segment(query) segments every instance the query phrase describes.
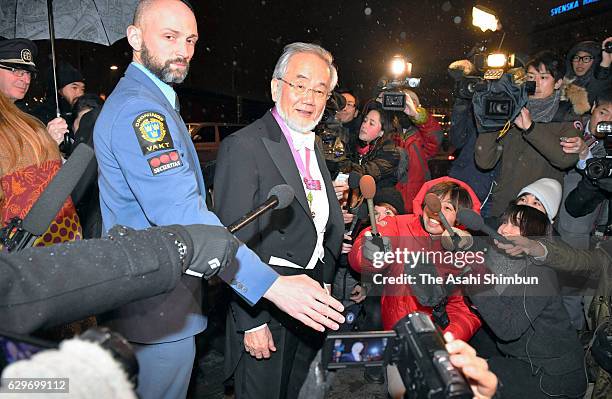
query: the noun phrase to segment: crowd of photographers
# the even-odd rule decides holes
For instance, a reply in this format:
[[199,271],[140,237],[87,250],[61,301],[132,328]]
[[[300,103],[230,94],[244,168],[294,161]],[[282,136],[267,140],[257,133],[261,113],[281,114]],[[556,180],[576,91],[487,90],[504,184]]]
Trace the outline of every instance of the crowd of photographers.
[[[457,153],[448,175],[433,180],[427,162],[440,151],[443,130],[409,84],[383,87],[373,98],[363,102],[349,89],[332,96],[336,107],[316,128],[344,215],[345,235],[332,294],[345,305],[343,331],[390,330],[415,311],[426,313],[441,330],[473,346],[448,350],[476,362],[487,359],[489,368],[498,376],[497,393],[500,397],[583,397],[589,381],[594,381],[593,398],[601,398],[612,393],[612,302],[612,247],[607,240],[612,222],[612,111],[612,37],[599,42],[579,42],[562,57],[552,51],[537,52],[523,67],[509,70],[493,79],[480,77],[482,70],[467,59],[451,64],[450,73],[457,83],[449,137]],[[17,282],[21,263],[37,263],[54,256],[47,269],[39,274],[50,281],[59,277],[52,268],[60,264],[83,276],[81,258],[110,264],[116,274],[104,273],[95,284],[122,290],[122,301],[110,296],[86,296],[87,302],[74,297],[90,283],[73,278],[65,283],[71,287],[66,295],[39,297],[38,318],[28,313],[11,312],[11,331],[30,332],[65,319],[75,320],[88,315],[88,301],[112,309],[129,301],[170,291],[184,272],[216,274],[209,267],[198,271],[191,265],[231,259],[239,244],[224,228],[208,226],[168,226],[139,231],[118,227],[110,231],[110,238],[96,243],[95,251],[81,243],[36,252],[27,250],[5,261],[6,270],[13,270]],[[459,253],[478,246],[476,230],[458,215],[465,210],[484,216],[488,225],[497,229],[496,250],[487,255],[487,266],[501,276],[520,274],[546,283],[531,294],[510,284],[494,284],[483,290],[467,287],[460,295],[449,287],[419,287],[412,285],[378,286],[367,276],[380,272],[391,279],[405,275],[407,263],[376,264],[378,254],[404,249],[414,252]],[[386,381],[392,398],[406,395],[406,371],[387,365],[365,369],[364,378],[373,383]],[[99,107],[97,100],[82,96],[83,86],[78,84],[62,98],[62,105],[79,117],[73,130],[79,131],[79,123],[93,126],[97,112],[91,112],[92,120],[80,116]],[[99,236],[97,191],[87,188],[88,196],[76,206],[79,214],[92,215],[91,226],[78,232]],[[421,263],[449,274],[479,273],[475,264],[458,268],[456,256],[442,261]],[[14,297],[37,288],[26,285],[38,279],[21,278],[22,285],[3,282]],[[45,122],[53,120],[53,110],[43,104],[37,117]],[[70,67],[62,87],[82,81]],[[367,184],[360,184],[366,174],[374,180],[376,195],[369,196]],[[228,239],[234,246],[219,253],[214,240]],[[49,160],[61,163],[57,146],[63,139],[58,135]],[[376,225],[369,226],[366,204],[371,198]],[[476,397],[491,397],[495,389],[474,390]],[[11,99],[3,106],[22,119],[30,120],[16,111]],[[465,376],[487,369],[463,368]],[[145,293],[139,281],[146,277],[150,284]],[[111,340],[108,331],[95,341]],[[588,366],[583,364],[584,355],[593,360]],[[75,141],[92,142],[89,135]],[[86,354],[91,348],[74,349]],[[356,359],[364,344],[353,354]]]
[[[439,151],[441,127],[421,105],[414,89],[406,85],[382,92],[357,110],[360,102],[351,91],[341,92],[346,104],[337,112],[336,143],[328,139],[326,125],[321,134],[329,163],[341,173],[371,174],[383,196],[374,199],[378,234],[391,238],[374,245],[370,229],[348,228],[344,249],[353,271],[340,267],[335,289],[356,316],[356,322],[347,328],[371,330],[390,327],[401,317],[415,310],[427,311],[441,328],[471,343],[498,376],[503,397],[584,397],[588,382],[595,382],[592,398],[607,397],[612,391],[612,343],[610,269],[612,256],[607,245],[612,221],[609,199],[612,195],[612,74],[612,37],[599,42],[582,41],[560,56],[558,49],[537,52],[520,68],[511,68],[493,79],[468,59],[451,63],[449,72],[456,82],[449,135],[456,157],[447,177],[423,184],[431,179],[426,162]],[[459,309],[453,296],[445,298],[442,311],[430,294],[427,299],[412,290],[385,287],[381,294],[359,273],[381,272],[380,265],[374,265],[375,253],[401,248],[442,250],[449,233],[447,224],[462,237],[470,235],[456,219],[457,210],[475,207],[489,225],[509,241],[497,244],[501,255],[489,255],[489,263],[505,266],[494,268],[501,275],[513,269],[551,284],[537,294],[549,299],[540,301],[504,286],[498,290],[507,296],[498,303],[492,296],[464,292]],[[446,220],[433,215],[424,197],[430,193],[438,197]],[[392,106],[382,97],[392,91],[406,94],[401,106]],[[351,195],[344,199],[343,207],[358,215],[359,206]],[[397,265],[384,269],[385,275],[399,277],[407,266]],[[376,381],[376,373],[366,369],[366,380]],[[476,314],[477,326],[469,320]],[[351,222],[350,211],[344,221]],[[586,353],[588,366],[582,365]],[[444,237],[436,244],[435,236]],[[469,192],[460,186],[467,183]],[[426,235],[430,240],[418,241]]]

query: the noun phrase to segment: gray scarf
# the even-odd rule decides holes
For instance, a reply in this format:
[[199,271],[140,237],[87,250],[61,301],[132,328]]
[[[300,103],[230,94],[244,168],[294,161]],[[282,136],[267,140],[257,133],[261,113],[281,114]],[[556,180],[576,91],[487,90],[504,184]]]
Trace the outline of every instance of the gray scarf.
[[560,90],[555,90],[553,94],[547,98],[541,99],[536,99],[532,98],[528,99],[527,108],[530,112],[532,120],[535,122],[542,122],[546,123],[551,121],[555,115],[559,107],[559,103],[561,94]]

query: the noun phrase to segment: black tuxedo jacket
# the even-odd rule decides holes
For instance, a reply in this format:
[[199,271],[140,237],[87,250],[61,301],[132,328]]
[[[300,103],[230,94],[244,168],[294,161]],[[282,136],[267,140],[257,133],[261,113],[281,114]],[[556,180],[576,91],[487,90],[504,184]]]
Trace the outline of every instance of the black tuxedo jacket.
[[[216,213],[224,224],[228,225],[265,201],[271,188],[279,184],[288,184],[295,190],[295,198],[288,208],[268,212],[238,232],[236,236],[258,254],[264,262],[269,263],[271,257],[281,258],[301,267],[285,267],[270,265],[281,275],[306,274],[320,282],[332,283],[335,270],[335,264],[341,248],[344,228],[342,213],[334,191],[330,175],[319,147],[315,149],[316,157],[326,188],[329,205],[329,216],[324,239],[325,254],[323,263],[319,262],[315,268],[310,270],[304,269],[311,257],[316,244],[317,235],[299,173],[287,141],[272,114],[268,111],[262,118],[229,136],[223,140],[218,154],[214,185],[214,205]],[[236,331],[240,332],[267,323],[270,319],[269,311],[272,304],[262,299],[255,307],[250,307],[236,296],[232,304]]]

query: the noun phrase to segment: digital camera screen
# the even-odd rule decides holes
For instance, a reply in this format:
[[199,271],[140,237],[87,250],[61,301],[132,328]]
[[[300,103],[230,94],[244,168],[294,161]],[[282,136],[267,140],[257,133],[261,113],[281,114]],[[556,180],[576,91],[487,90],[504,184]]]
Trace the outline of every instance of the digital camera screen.
[[391,338],[395,336],[394,332],[365,332],[361,333],[341,334],[331,334],[327,337],[325,347],[323,354],[323,362],[329,369],[353,366],[361,366],[365,364],[374,366],[383,364],[387,356],[387,348]]
[[402,109],[405,107],[405,94],[403,93],[384,93],[383,96],[383,107],[390,107]]

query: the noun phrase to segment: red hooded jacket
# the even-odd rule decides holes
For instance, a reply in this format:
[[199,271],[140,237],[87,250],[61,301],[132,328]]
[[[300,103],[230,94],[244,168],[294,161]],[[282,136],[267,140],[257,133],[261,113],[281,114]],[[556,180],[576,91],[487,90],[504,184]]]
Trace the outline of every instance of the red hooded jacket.
[[427,121],[423,124],[415,127],[413,132],[406,137],[404,134],[399,134],[394,137],[395,144],[405,150],[408,156],[407,179],[405,182],[398,182],[395,187],[402,195],[406,209],[406,213],[412,213],[413,200],[421,187],[430,177],[430,173],[428,165],[428,160],[435,156],[439,150],[440,144],[438,137],[441,133],[441,126],[433,116],[429,113]]
[[[386,218],[377,225],[379,232],[382,236],[391,238],[391,243],[394,252],[396,248],[405,248],[411,251],[443,251],[439,240],[432,240],[430,234],[425,231],[421,223],[422,207],[425,195],[430,188],[436,184],[449,181],[455,182],[467,189],[473,203],[473,208],[477,213],[480,208],[480,202],[471,188],[463,182],[449,177],[442,177],[423,184],[413,202],[413,208],[416,213]],[[416,311],[421,311],[431,315],[432,308],[421,305],[413,295],[408,284],[385,284],[381,300],[382,321],[384,329],[392,329],[397,322],[409,313]],[[446,308],[450,323],[444,331],[453,333],[454,337],[465,341],[469,340],[481,325],[481,320],[469,309],[462,296],[449,296]],[[375,268],[370,261],[364,261],[361,252],[365,233],[369,228],[361,232],[349,254],[349,263],[356,272],[381,273],[386,277],[399,276],[405,273],[404,264],[394,263],[384,265],[380,268]],[[436,264],[438,269],[443,268],[459,271],[449,264],[441,265]]]

